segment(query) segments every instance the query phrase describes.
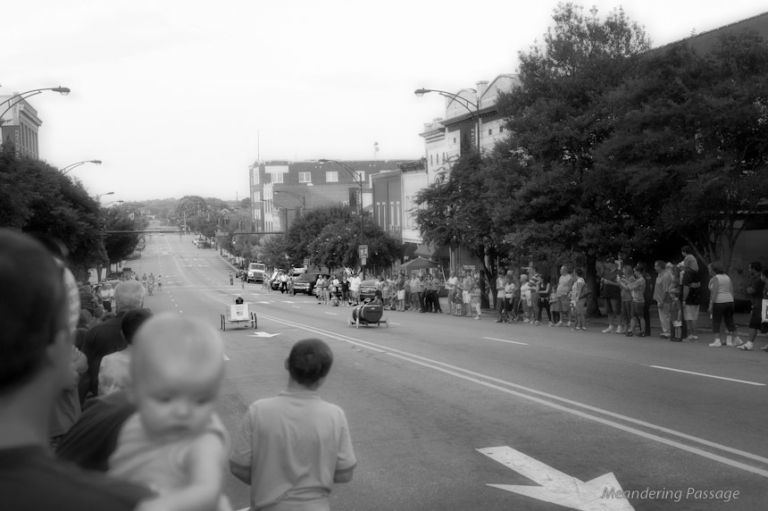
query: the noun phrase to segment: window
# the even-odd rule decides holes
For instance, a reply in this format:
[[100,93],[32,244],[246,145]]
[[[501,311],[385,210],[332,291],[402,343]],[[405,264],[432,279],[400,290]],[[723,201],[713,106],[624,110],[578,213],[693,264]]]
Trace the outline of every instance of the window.
[[434,155],[430,154],[430,166],[434,165],[433,164],[433,156]]
[[252,181],[254,185],[256,185],[260,184],[259,179],[259,167],[257,166],[252,168]]
[[284,182],[283,180],[284,174],[282,173],[275,173],[273,174],[272,175],[272,183],[278,184],[282,184]]
[[500,126],[499,129],[499,133],[502,133],[504,130],[504,126]]
[[457,137],[453,137],[453,143],[455,144],[457,139],[455,138]]
[[299,174],[298,179],[299,183],[311,183],[311,172],[299,172]]
[[338,182],[338,171],[326,171],[326,182],[329,183],[334,183]]
[[252,196],[252,202],[257,203],[257,202],[261,202],[261,192],[259,191],[253,191]]
[[492,129],[489,129],[488,131],[488,135],[492,135]]
[[355,182],[358,183],[365,182],[365,171],[355,171]]

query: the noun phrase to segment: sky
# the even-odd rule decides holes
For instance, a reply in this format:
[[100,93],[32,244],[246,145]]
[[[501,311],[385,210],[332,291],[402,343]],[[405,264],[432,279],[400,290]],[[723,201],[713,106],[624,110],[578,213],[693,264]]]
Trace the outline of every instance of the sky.
[[[133,201],[195,195],[231,200],[248,196],[248,167],[257,160],[356,159],[419,159],[425,150],[420,136],[424,123],[443,115],[444,101],[437,95],[414,96],[414,89],[424,87],[455,91],[518,69],[518,54],[542,39],[558,1],[444,0],[341,1],[173,0],[26,0],[4,2],[0,11],[0,95],[60,85],[73,90],[67,97],[49,91],[30,99],[43,123],[39,131],[40,158],[59,168],[83,160],[102,159],[102,165],[80,165],[67,175],[80,180],[91,195],[115,193],[102,199]],[[594,5],[603,16],[619,6],[645,29],[655,47],[765,12],[765,3],[754,0],[607,0],[581,3],[587,9]]]

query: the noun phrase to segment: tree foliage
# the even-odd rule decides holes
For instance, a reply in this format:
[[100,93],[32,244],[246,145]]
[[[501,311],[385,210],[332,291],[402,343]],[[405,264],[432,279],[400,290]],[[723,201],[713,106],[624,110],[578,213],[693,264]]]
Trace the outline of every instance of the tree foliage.
[[394,263],[402,251],[401,244],[372,222],[369,216],[364,215],[362,223],[362,237],[360,216],[348,206],[333,206],[306,211],[304,215],[296,219],[286,235],[287,244],[286,251],[293,265],[300,266],[305,258],[309,258],[312,265],[332,268],[353,267],[360,266],[358,246],[364,244],[368,246],[369,257],[365,265],[375,269],[383,269]]
[[766,174],[768,138],[768,46],[757,34],[745,33],[723,37],[710,53],[698,54],[684,43],[649,55],[610,97],[616,113],[616,128],[611,138],[604,143],[598,156],[600,166],[613,169],[618,181],[632,185],[633,196],[615,197],[636,219],[645,218],[649,228],[661,236],[674,236],[685,239],[706,262],[719,259],[729,267],[734,247],[745,224],[744,219],[755,213],[768,193]]
[[102,240],[102,227],[100,209],[95,199],[89,196],[80,183],[72,181],[57,170],[41,161],[27,158],[16,159],[11,151],[3,151],[0,155],[0,225],[59,239],[68,248],[70,261],[76,273],[82,276],[88,268],[106,262],[106,254]]
[[[110,232],[105,235],[104,240],[104,244],[109,264],[115,264],[125,259],[135,251],[139,245],[140,236],[136,233],[124,233]],[[106,231],[134,231],[144,227],[143,222],[136,216],[135,212],[127,207],[117,206],[103,209],[103,219]]]

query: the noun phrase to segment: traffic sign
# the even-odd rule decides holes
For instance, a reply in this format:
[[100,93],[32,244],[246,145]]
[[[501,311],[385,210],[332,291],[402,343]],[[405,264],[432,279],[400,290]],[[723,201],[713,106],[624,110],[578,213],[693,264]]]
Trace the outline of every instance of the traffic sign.
[[368,256],[368,246],[366,245],[359,245],[359,257],[362,259],[366,259]]
[[361,260],[361,266],[366,266],[366,257],[362,257]]

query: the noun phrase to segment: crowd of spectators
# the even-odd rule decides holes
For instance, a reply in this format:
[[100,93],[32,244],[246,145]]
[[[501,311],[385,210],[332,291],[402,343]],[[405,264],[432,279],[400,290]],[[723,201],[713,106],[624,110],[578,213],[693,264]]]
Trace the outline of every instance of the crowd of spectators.
[[8,229],[0,229],[0,323],[4,331],[0,341],[0,494],[7,509],[79,511],[85,509],[156,511],[231,511],[231,504],[223,493],[225,468],[251,487],[251,507],[279,510],[328,509],[332,484],[351,481],[356,460],[344,411],[317,395],[332,366],[333,354],[324,342],[313,338],[295,343],[284,364],[288,373],[286,390],[277,397],[258,400],[248,408],[229,452],[230,435],[213,410],[225,371],[222,340],[217,331],[205,322],[168,313],[154,315],[144,305],[146,286],[131,278],[114,286],[114,313],[108,313],[91,286],[78,285],[65,263],[66,253],[55,253],[34,238]]

